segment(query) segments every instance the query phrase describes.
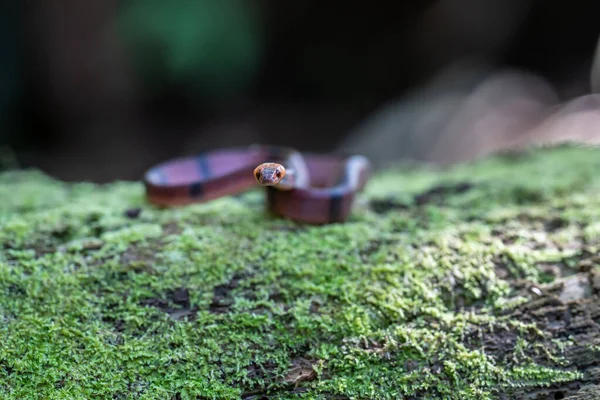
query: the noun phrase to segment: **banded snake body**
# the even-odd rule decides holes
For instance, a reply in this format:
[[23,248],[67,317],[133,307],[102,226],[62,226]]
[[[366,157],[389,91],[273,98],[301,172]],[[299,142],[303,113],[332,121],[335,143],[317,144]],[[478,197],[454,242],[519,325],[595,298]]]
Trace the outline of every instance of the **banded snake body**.
[[362,190],[370,176],[370,162],[362,155],[351,155],[347,156],[331,154],[301,153],[297,150],[284,147],[255,145],[250,147],[218,149],[194,156],[173,159],[157,165],[148,170],[144,177],[147,198],[152,203],[162,206],[177,206],[206,201],[243,192],[259,184],[266,187],[268,209],[276,215],[301,222],[315,224],[325,224],[345,221],[351,213],[356,193]]

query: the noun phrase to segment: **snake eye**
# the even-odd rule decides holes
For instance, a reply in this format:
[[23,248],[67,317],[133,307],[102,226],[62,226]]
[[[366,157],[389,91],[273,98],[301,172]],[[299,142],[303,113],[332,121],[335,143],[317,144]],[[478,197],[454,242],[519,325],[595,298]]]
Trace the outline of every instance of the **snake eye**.
[[279,178],[281,178],[282,174],[281,170],[278,168],[276,171],[276,176]]
[[259,167],[254,170],[254,175],[257,181],[261,181],[260,180],[262,173],[262,169]]

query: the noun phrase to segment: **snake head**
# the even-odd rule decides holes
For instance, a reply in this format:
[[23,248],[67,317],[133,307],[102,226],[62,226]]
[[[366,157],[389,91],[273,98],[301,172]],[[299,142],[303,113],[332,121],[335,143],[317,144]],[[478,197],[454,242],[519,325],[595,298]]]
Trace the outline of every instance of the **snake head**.
[[263,163],[255,168],[254,172],[254,176],[256,180],[260,185],[265,186],[274,186],[278,184],[286,175],[286,171],[284,167],[280,164],[276,163]]

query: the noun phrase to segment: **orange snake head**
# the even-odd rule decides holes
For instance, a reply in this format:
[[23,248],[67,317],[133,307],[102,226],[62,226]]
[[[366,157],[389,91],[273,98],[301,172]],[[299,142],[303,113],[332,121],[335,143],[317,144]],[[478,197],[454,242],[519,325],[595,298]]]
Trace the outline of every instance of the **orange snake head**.
[[284,167],[280,164],[276,163],[263,163],[256,167],[254,171],[254,176],[256,180],[260,185],[265,186],[274,186],[278,184],[286,175],[286,171]]

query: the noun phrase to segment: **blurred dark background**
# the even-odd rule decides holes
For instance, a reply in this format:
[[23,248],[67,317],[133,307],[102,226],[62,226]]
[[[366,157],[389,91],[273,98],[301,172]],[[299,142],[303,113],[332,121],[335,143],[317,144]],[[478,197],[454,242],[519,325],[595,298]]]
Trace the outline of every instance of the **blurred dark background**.
[[518,0],[425,0],[406,2],[313,1],[289,2],[270,0],[209,0],[181,1],[136,0],[4,1],[0,7],[0,167],[35,167],[64,180],[91,180],[138,179],[149,166],[165,159],[218,147],[261,143],[289,145],[305,151],[359,150],[382,163],[406,159],[443,164],[465,161],[486,153],[532,141],[530,128],[548,115],[548,108],[591,94],[592,65],[600,32],[598,1]]

